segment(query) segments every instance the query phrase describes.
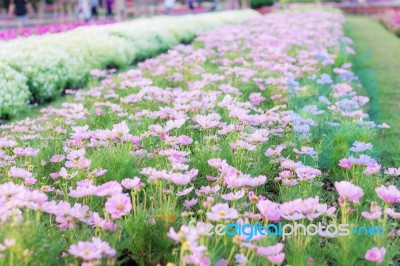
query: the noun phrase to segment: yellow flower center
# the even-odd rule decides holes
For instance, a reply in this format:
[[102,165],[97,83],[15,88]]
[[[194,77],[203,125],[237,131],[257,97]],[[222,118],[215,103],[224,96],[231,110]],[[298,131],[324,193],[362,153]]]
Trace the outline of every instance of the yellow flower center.
[[119,204],[121,205],[117,205],[117,209],[119,210],[123,210],[124,206],[123,208],[123,205]]
[[186,250],[190,249],[191,245],[190,242],[186,241],[182,244],[182,249]]
[[226,212],[223,210],[221,210],[217,213],[221,216],[225,216]]

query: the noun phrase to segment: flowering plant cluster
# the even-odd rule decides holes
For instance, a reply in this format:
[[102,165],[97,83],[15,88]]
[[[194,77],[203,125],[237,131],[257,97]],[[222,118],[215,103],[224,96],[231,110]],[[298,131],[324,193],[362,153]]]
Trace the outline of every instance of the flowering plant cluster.
[[[178,45],[162,55],[139,64],[138,68],[117,74],[112,71],[92,70],[91,74],[100,81],[88,90],[69,91],[68,101],[57,108],[51,106],[43,109],[40,116],[15,122],[1,127],[0,150],[0,223],[1,263],[8,265],[58,265],[62,264],[99,265],[275,265],[338,265],[397,264],[399,246],[400,190],[395,182],[400,174],[400,168],[385,168],[379,160],[379,140],[388,125],[371,122],[366,112],[368,101],[348,61],[354,51],[351,47],[352,41],[343,35],[344,18],[339,12],[309,11],[280,12],[203,33],[192,45]],[[316,234],[294,234],[283,238],[272,235],[258,234],[251,238],[241,235],[210,235],[201,230],[193,230],[193,220],[197,224],[279,224],[283,226],[294,223],[309,228],[309,224],[332,225],[346,224],[350,230],[361,226],[384,229],[374,236],[353,234],[342,236],[322,229]]]
[[391,32],[395,34],[400,37],[400,12],[399,12],[390,11],[386,12],[379,18],[381,23]]
[[28,37],[32,35],[39,35],[59,33],[71,30],[80,27],[87,26],[100,25],[104,25],[114,23],[114,20],[102,20],[104,21],[98,20],[100,21],[93,21],[87,22],[81,21],[77,22],[59,23],[49,24],[40,26],[21,28],[23,29],[10,29],[0,30],[0,41],[6,41],[21,37]]
[[[135,61],[147,58],[166,50],[176,44],[192,40],[196,34],[229,23],[237,22],[258,15],[255,11],[245,10],[243,11],[230,11],[197,15],[188,15],[177,17],[160,17],[135,20],[127,22],[99,26],[81,27],[64,33],[27,37],[0,43],[1,80],[0,96],[7,95],[0,98],[0,117],[14,115],[23,109],[27,109],[29,100],[41,102],[54,98],[61,93],[63,89],[79,87],[86,83],[91,69],[103,69],[107,67],[126,67]],[[15,78],[15,72],[20,73]]]

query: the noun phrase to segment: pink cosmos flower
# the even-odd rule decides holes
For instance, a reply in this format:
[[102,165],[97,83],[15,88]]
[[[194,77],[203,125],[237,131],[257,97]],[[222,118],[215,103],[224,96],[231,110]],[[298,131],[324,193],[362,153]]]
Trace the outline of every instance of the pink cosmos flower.
[[372,150],[373,146],[372,144],[368,143],[361,142],[355,141],[353,145],[354,146],[349,149],[349,150],[353,152],[363,152],[368,150]]
[[97,116],[101,116],[104,115],[104,110],[100,108],[96,108],[95,112]]
[[366,260],[380,264],[381,263],[384,261],[384,257],[386,253],[386,249],[384,247],[380,248],[376,247],[373,247],[366,252],[365,257]]
[[400,219],[400,212],[396,212],[394,208],[387,208],[383,211],[391,217],[395,219]]
[[279,265],[282,264],[285,259],[285,254],[283,252],[276,254],[267,256],[268,260],[275,265]]
[[38,154],[39,150],[34,149],[30,147],[26,147],[28,148],[17,148],[13,149],[13,152],[16,156],[21,157],[21,156],[34,157]]
[[62,161],[66,158],[65,157],[64,155],[55,155],[51,157],[49,161],[53,163],[57,163]]
[[382,185],[382,186],[379,187],[375,189],[375,191],[380,199],[381,199],[385,202],[391,204],[399,203],[400,201],[400,191],[393,185],[388,186],[390,187],[386,187]]
[[15,140],[10,140],[6,138],[0,138],[0,148],[9,148],[14,147],[18,145],[18,142],[14,141]]
[[371,212],[367,212],[365,211],[360,214],[365,218],[370,220],[374,220],[380,218],[382,214],[382,208],[379,206],[378,206],[376,202],[372,202],[370,208]]
[[105,204],[105,210],[110,214],[112,219],[118,219],[124,215],[128,214],[132,210],[132,206],[130,197],[126,194],[125,193],[121,193],[119,194],[115,194],[108,198]]
[[121,184],[116,181],[109,181],[97,187],[96,190],[95,194],[100,197],[109,196],[111,196],[115,194],[119,194],[121,193],[123,188],[122,188]]
[[126,122],[127,121],[122,121],[121,123],[113,125],[112,133],[116,135],[114,136],[121,138],[127,134],[129,133],[129,128]]
[[190,187],[181,191],[180,191],[175,194],[178,196],[184,196],[189,194],[194,188],[194,186]]
[[13,238],[6,238],[4,241],[4,246],[6,247],[10,247],[15,245],[16,244],[16,240]]
[[196,175],[197,175],[198,171],[197,169],[192,169],[192,170],[186,173],[187,174],[178,173],[174,173],[170,174],[167,176],[168,180],[177,185],[185,185],[189,184]]
[[112,221],[101,218],[99,214],[96,212],[92,212],[87,222],[87,223],[93,227],[97,228],[101,228],[105,230],[107,230],[116,231],[118,228]]
[[281,217],[281,215],[279,207],[280,205],[267,199],[266,199],[258,202],[256,205],[262,216],[268,220],[275,221],[280,221]]
[[285,144],[281,144],[275,147],[275,149],[269,148],[266,151],[264,155],[268,157],[275,156],[280,156],[282,151],[286,148],[286,145]]
[[296,149],[296,148],[292,150],[297,154],[302,155],[308,155],[312,157],[315,157],[313,156],[317,155],[317,151],[316,153],[312,147],[310,147],[304,146],[306,147],[302,147],[301,150]]
[[297,175],[300,180],[309,180],[321,175],[321,171],[317,169],[311,168],[313,167],[298,167],[295,171]]
[[208,129],[217,127],[220,125],[220,121],[219,120],[221,119],[220,115],[216,113],[211,113],[213,114],[205,115],[196,115],[193,119],[193,121],[200,125],[202,129]]
[[15,167],[17,166],[12,166],[8,172],[8,175],[15,178],[21,178],[25,179],[28,178],[32,178],[32,173],[21,168]]
[[400,167],[398,168],[389,168],[383,172],[387,175],[394,176],[399,176],[400,174]]
[[358,203],[360,198],[364,195],[363,191],[360,187],[356,186],[351,183],[347,181],[341,181],[339,182],[335,182],[335,187],[337,191],[339,194],[339,202],[342,203],[348,200],[354,203]]
[[366,169],[364,170],[364,174],[368,176],[370,176],[380,171],[381,167],[381,165],[376,163],[373,163],[375,164],[368,165]]
[[277,243],[277,244],[272,246],[262,247],[261,246],[257,248],[257,254],[261,256],[267,256],[277,254],[281,252],[283,250],[284,246],[282,243]]
[[267,179],[268,178],[264,175],[259,175],[259,176],[252,178],[248,178],[245,180],[245,184],[250,187],[253,187],[260,186],[266,183]]
[[265,97],[263,97],[261,93],[251,93],[249,96],[249,100],[252,105],[257,106],[261,104],[265,99]]
[[36,178],[32,177],[28,178],[25,178],[24,184],[25,183],[27,185],[31,185],[36,183],[37,182]]
[[186,209],[190,209],[190,208],[198,203],[198,199],[196,198],[192,198],[194,199],[186,200],[185,200],[183,204]]
[[241,199],[242,198],[245,196],[245,192],[244,190],[240,190],[236,192],[231,192],[226,194],[222,194],[221,197],[222,198],[225,200],[232,200],[232,201]]
[[339,161],[339,165],[340,167],[345,169],[349,169],[353,166],[352,162],[348,159],[346,158],[344,158]]
[[208,163],[211,167],[216,168],[220,168],[226,165],[227,165],[226,160],[223,160],[219,158],[216,158],[208,160]]
[[133,179],[127,178],[122,180],[121,183],[122,186],[127,189],[133,190],[137,190],[141,188],[144,184],[141,182],[140,178],[139,178],[135,176]]
[[239,253],[235,255],[235,261],[237,266],[243,266],[247,265],[248,260],[246,256],[242,254]]
[[211,212],[207,212],[206,214],[208,219],[215,221],[231,219],[237,219],[238,217],[238,213],[234,208],[230,208],[228,204],[218,203],[212,207],[211,208]]
[[70,246],[69,251],[70,254],[76,257],[78,257],[84,260],[85,261],[90,261],[103,258],[104,257],[114,257],[116,253],[116,250],[114,249],[106,242],[101,241],[101,239],[94,237],[93,236],[92,241],[78,241],[78,243]]

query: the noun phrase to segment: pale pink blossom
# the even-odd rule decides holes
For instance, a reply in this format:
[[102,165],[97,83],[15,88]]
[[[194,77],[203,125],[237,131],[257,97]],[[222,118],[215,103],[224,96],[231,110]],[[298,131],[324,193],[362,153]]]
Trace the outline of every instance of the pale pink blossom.
[[385,253],[386,255],[386,250],[384,247],[380,248],[376,247],[373,247],[366,252],[365,257],[366,260],[380,264],[384,261]]

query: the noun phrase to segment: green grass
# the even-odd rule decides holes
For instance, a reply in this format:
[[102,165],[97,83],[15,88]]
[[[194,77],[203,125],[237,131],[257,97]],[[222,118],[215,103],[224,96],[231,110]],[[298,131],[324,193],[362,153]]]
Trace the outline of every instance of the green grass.
[[398,165],[400,160],[400,150],[399,146],[400,134],[400,39],[386,30],[382,25],[370,18],[357,16],[346,16],[346,35],[354,40],[357,56],[353,60],[353,69],[360,79],[363,85],[367,90],[371,101],[369,115],[377,122],[383,122],[388,123],[392,128],[385,130],[382,153],[384,165]]

